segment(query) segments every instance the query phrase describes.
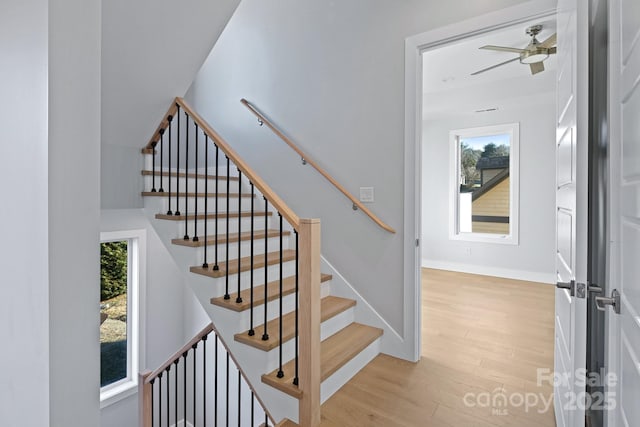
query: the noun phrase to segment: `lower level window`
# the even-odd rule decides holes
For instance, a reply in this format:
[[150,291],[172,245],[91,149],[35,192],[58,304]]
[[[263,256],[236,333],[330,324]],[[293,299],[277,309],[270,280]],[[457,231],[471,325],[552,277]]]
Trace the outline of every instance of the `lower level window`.
[[144,238],[144,230],[101,233],[100,254],[100,367],[101,403],[104,406],[136,391],[140,356],[140,256],[142,252],[140,248]]

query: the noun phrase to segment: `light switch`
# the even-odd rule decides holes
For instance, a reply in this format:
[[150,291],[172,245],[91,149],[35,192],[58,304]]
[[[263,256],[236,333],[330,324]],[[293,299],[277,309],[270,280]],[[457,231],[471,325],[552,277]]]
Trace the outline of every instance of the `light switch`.
[[360,187],[360,200],[361,202],[372,203],[374,202],[374,188],[372,187]]

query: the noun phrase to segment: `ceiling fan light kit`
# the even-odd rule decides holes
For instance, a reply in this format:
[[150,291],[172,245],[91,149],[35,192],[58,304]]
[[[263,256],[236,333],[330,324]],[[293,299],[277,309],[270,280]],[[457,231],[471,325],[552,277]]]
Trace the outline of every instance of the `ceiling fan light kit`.
[[545,61],[549,56],[548,49],[542,48],[537,48],[533,50],[526,50],[520,54],[520,64],[530,64]]
[[519,56],[510,60],[491,66],[473,73],[470,75],[477,75],[518,60],[522,64],[530,66],[530,70],[533,75],[542,72],[545,68],[543,63],[550,55],[558,53],[555,46],[557,39],[557,33],[553,34],[542,43],[538,41],[536,37],[542,30],[543,25],[534,25],[527,28],[525,32],[532,38],[526,48],[523,49],[510,47],[489,45],[480,47],[480,49],[496,51],[502,52],[517,53]]

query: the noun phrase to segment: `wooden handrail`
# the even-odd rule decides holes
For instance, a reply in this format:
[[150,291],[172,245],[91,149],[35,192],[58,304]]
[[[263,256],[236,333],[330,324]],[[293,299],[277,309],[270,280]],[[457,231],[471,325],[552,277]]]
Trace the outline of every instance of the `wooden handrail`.
[[146,376],[146,382],[150,384],[150,381],[155,379],[159,374],[165,371],[168,366],[172,365],[174,361],[182,356],[186,352],[192,349],[193,345],[201,341],[203,337],[209,334],[214,330],[213,326],[210,322],[208,325],[199,332],[187,343],[179,350],[174,353],[169,359],[159,367]]
[[[253,392],[254,396],[270,420],[275,426],[275,420],[260,397],[259,396],[235,357],[231,352],[227,344],[212,323],[210,323],[199,332],[186,344],[182,348],[176,352],[164,363],[158,368],[152,372],[148,371],[141,372],[139,375],[140,390],[147,390],[148,393],[141,394],[140,403],[141,409],[150,412],[150,389],[144,387],[150,385],[151,381],[157,378],[159,374],[165,371],[167,367],[173,364],[175,360],[183,356],[183,354],[192,349],[193,345],[201,341],[203,337],[209,335],[212,331],[217,337],[219,342],[227,353],[232,361],[240,372],[249,389]],[[144,419],[142,416],[140,419]]]
[[212,139],[219,148],[249,180],[253,183],[255,187],[283,217],[293,228],[299,231],[300,219],[287,205],[271,188],[238,154],[183,98],[176,97],[174,102],[148,144],[143,149],[144,154],[152,152],[159,140],[160,130],[168,128],[168,115],[175,115],[177,110],[176,105],[180,106],[208,137]]
[[289,138],[277,128],[253,105],[243,97],[240,102],[247,107],[259,120],[260,124],[264,124],[268,127],[289,146],[308,164],[312,166],[325,178],[345,196],[359,209],[378,225],[385,230],[391,233],[396,233],[395,229],[385,223],[377,216],[372,212],[356,198],[352,195],[327,172],[305,153]]

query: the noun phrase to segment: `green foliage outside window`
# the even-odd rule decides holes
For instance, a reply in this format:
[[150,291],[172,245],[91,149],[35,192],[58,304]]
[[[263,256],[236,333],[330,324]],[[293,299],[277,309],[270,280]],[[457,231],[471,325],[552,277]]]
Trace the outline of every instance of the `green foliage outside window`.
[[121,241],[119,242],[107,242],[101,243],[101,301],[103,301],[127,293],[127,262],[128,258],[127,251],[127,241]]

